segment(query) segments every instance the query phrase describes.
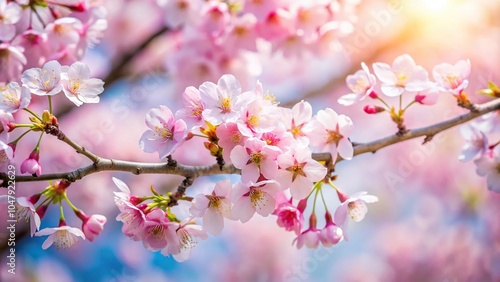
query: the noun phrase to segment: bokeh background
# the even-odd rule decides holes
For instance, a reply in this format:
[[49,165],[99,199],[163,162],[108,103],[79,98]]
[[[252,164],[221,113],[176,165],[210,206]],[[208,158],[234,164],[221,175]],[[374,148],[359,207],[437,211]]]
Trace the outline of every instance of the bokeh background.
[[[266,218],[255,216],[247,225],[228,221],[222,235],[199,242],[188,261],[182,263],[144,249],[141,243],[131,241],[121,233],[121,223],[114,220],[118,212],[113,200],[112,176],[123,179],[136,195],[147,195],[150,183],[163,192],[174,189],[182,179],[173,176],[102,173],[92,175],[70,186],[68,194],[74,203],[88,214],[100,213],[109,217],[104,231],[94,242],[82,241],[64,252],[53,248],[43,251],[41,247],[44,238],[26,236],[26,226],[19,222],[16,246],[16,276],[6,274],[5,254],[1,259],[1,281],[49,281],[53,282],[108,281],[456,281],[500,281],[500,195],[487,190],[484,178],[476,176],[474,163],[460,163],[457,158],[463,142],[457,127],[439,135],[425,146],[419,138],[338,164],[338,187],[349,193],[366,191],[379,197],[380,201],[369,206],[369,213],[364,221],[349,225],[350,240],[328,249],[297,249],[292,244],[294,236],[277,227],[274,216]],[[356,129],[352,141],[367,142],[395,133],[395,127],[385,115],[366,115],[361,108],[368,102],[345,108],[335,101],[346,92],[345,77],[361,68],[359,63],[390,62],[399,55],[407,53],[430,72],[439,63],[454,63],[462,59],[470,59],[472,68],[468,93],[475,103],[488,100],[475,94],[491,80],[500,83],[500,2],[496,0],[372,0],[360,2],[356,9],[357,20],[352,34],[339,40],[343,49],[326,58],[305,57],[298,61],[269,55],[255,56],[257,66],[239,79],[251,83],[257,79],[284,105],[291,106],[303,99],[310,101],[315,112],[328,106],[353,118]],[[175,51],[175,41],[171,35],[159,36],[107,89],[100,104],[69,108],[65,100],[56,100],[55,108],[61,111],[60,123],[66,134],[85,147],[102,156],[128,160],[157,161],[156,154],[146,154],[139,149],[138,140],[146,128],[144,118],[149,108],[162,104],[178,110],[183,87],[187,84],[198,86],[202,81],[183,80],[168,73],[168,55]],[[162,26],[164,16],[150,1],[138,0],[104,0],[108,10],[109,27],[102,43],[87,51],[84,59],[98,77],[105,77],[114,62]],[[442,95],[437,105],[413,107],[407,112],[406,123],[409,128],[428,125],[464,113],[449,95]],[[41,158],[45,172],[68,171],[85,165],[89,162],[52,138],[44,138]],[[185,164],[203,164],[212,159],[192,141],[189,152],[176,157]],[[28,196],[46,187],[47,183],[17,183],[16,196]],[[56,226],[57,216],[55,209],[49,209],[41,227]],[[197,187],[210,186],[222,177],[197,179]],[[32,147],[16,152],[20,163]],[[79,225],[79,220],[67,211],[67,222]],[[333,208],[339,203],[332,192],[329,196]],[[6,221],[0,220],[0,229],[4,232]],[[46,105],[40,101],[38,111]]]

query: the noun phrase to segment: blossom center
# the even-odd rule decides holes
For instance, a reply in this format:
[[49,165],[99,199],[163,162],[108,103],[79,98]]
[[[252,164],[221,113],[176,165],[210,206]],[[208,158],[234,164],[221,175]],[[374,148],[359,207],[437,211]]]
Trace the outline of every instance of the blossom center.
[[65,249],[70,247],[73,246],[76,241],[72,236],[67,230],[57,230],[55,236],[54,241],[54,245],[59,249]]
[[292,172],[292,182],[300,175],[306,177],[306,175],[303,170],[303,169],[306,164],[305,162],[299,164],[296,160],[295,163],[293,166],[287,168],[286,170]]
[[253,115],[249,117],[247,122],[249,125],[254,127],[259,125],[259,123],[260,119],[258,115]]
[[263,201],[264,192],[262,190],[258,189],[252,188],[249,195],[250,197],[250,199],[254,207],[258,207],[265,206],[265,204]]
[[75,80],[72,80],[70,83],[68,89],[69,87],[70,92],[75,93],[76,93],[81,89],[83,82],[79,79]]
[[183,228],[182,228],[178,230],[179,241],[181,250],[182,249],[190,249],[194,247],[197,243],[197,242],[196,238]]
[[15,92],[4,88],[0,88],[0,92],[1,90],[3,92],[2,99],[2,103],[7,105],[13,108],[15,108],[19,107],[20,103],[20,101],[17,96]]
[[222,113],[226,114],[231,112],[231,97],[223,97],[221,100],[220,106],[219,108],[221,109]]
[[173,136],[172,131],[164,127],[155,126],[155,130],[158,136],[163,139],[167,139],[172,140],[173,138]]
[[327,130],[328,134],[327,139],[327,143],[334,143],[338,144],[338,143],[343,137],[339,132],[335,131],[333,131]]
[[208,208],[214,209],[220,212],[222,208],[222,204],[221,199],[220,197],[207,195],[207,197],[209,200]]
[[460,84],[460,77],[456,75],[452,74],[448,74],[445,78],[445,80],[452,89],[453,89],[457,88]]
[[365,217],[367,210],[366,204],[362,201],[354,201],[348,203],[348,213],[351,219],[356,222],[359,222]]
[[258,166],[260,166],[262,162],[266,159],[266,155],[265,157],[261,152],[256,152],[258,153],[252,153],[249,160],[251,163],[255,163]]
[[396,86],[400,87],[404,87],[408,79],[408,76],[403,72],[402,72],[397,75],[397,79]]

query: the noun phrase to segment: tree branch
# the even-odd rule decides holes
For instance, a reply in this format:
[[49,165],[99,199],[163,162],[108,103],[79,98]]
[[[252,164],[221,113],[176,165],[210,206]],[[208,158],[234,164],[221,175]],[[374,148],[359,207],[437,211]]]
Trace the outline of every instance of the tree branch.
[[[193,180],[201,176],[221,174],[239,174],[242,172],[232,165],[225,165],[221,167],[217,164],[206,166],[189,166],[178,164],[174,165],[170,162],[164,163],[146,163],[125,161],[121,160],[106,159],[99,158],[91,165],[69,172],[42,175],[38,177],[16,175],[16,182],[26,182],[41,181],[63,179],[73,182],[91,174],[103,171],[114,171],[129,172],[137,175],[142,174],[167,174],[180,175]],[[429,142],[434,135],[455,126],[462,124],[480,116],[496,110],[500,110],[500,98],[478,106],[476,106],[476,111],[470,112],[449,120],[429,126],[410,130],[403,134],[396,134],[367,143],[355,144],[354,149],[354,156],[370,152],[375,152],[385,147],[401,142],[423,136],[426,136],[424,143]],[[318,161],[324,161],[328,162],[331,158],[330,153],[314,153],[313,158]],[[6,183],[9,177],[4,173],[0,173],[0,178]],[[337,163],[343,160],[339,157],[336,162]]]

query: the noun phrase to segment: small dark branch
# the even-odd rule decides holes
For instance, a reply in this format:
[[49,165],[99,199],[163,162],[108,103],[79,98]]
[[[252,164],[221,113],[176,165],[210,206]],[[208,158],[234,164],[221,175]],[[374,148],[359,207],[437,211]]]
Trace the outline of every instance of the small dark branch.
[[422,144],[423,145],[424,145],[429,142],[432,141],[432,140],[434,136],[435,135],[426,135],[426,136]]
[[225,162],[222,156],[223,155],[220,155],[216,157],[217,163],[219,165],[221,172],[225,164]]
[[172,158],[171,155],[168,155],[167,158],[167,165],[171,167],[176,167],[177,165],[177,161]]
[[194,180],[194,179],[190,177],[186,177],[178,187],[176,192],[175,192],[170,196],[170,200],[168,206],[172,207],[173,206],[177,205],[178,201],[183,197],[187,188],[191,186]]

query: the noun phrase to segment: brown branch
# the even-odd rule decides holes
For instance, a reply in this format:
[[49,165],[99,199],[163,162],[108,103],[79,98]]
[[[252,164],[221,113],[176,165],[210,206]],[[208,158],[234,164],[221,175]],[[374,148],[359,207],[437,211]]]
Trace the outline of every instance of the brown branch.
[[[17,175],[15,179],[18,182],[26,182],[50,180],[64,179],[73,182],[91,174],[103,171],[114,171],[129,172],[137,175],[142,174],[167,174],[180,175],[194,180],[198,177],[203,176],[221,174],[239,174],[242,172],[232,165],[225,165],[221,168],[219,164],[207,166],[189,166],[178,164],[174,167],[171,162],[163,163],[145,163],[99,158],[94,164],[69,172],[42,175],[38,177]],[[396,134],[367,143],[356,143],[354,147],[354,156],[370,152],[375,152],[385,147],[414,138],[425,136],[424,143],[430,141],[434,135],[455,126],[462,124],[480,116],[496,110],[500,110],[500,98],[476,107],[477,111],[467,113],[446,121],[429,126],[410,130],[403,134]],[[313,153],[313,159],[320,161],[328,161],[332,158],[329,153]],[[0,173],[0,179],[7,180],[7,175]],[[336,162],[339,162],[343,160],[339,158]]]

